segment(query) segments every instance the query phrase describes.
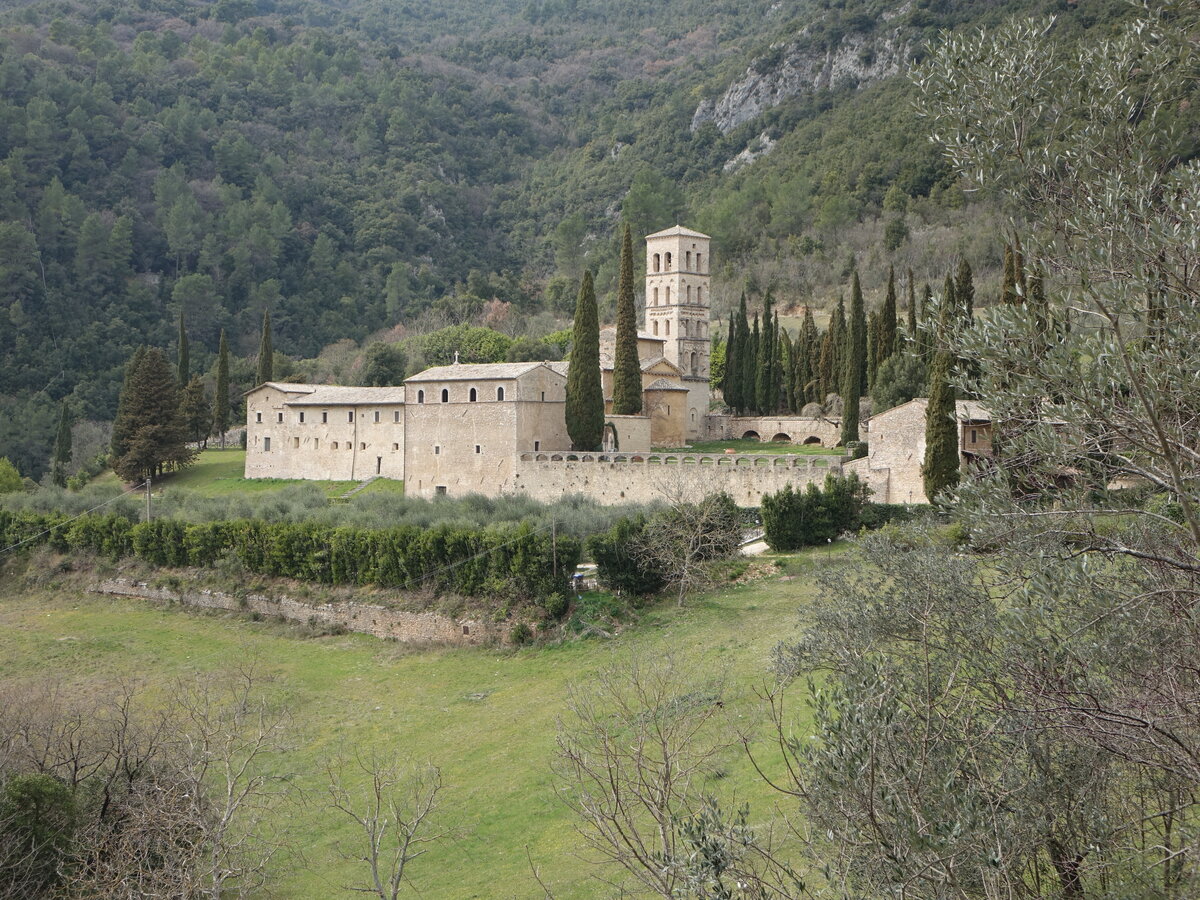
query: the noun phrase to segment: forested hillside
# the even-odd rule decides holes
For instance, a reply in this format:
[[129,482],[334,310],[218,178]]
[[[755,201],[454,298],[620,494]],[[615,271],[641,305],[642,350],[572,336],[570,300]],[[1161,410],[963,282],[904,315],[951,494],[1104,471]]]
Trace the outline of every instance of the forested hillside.
[[[772,285],[784,305],[832,297],[857,263],[870,298],[892,262],[936,283],[951,259],[965,252],[985,281],[1000,259],[988,207],[970,204],[922,131],[903,72],[940,29],[1033,9],[1063,12],[1063,37],[1125,16],[1119,0],[1075,6],[1053,0],[948,0],[775,3],[768,0],[659,0],[647,3],[576,0],[385,2],[381,0],[124,0],[20,3],[0,2],[0,335],[0,449],[27,475],[41,477],[63,397],[77,419],[112,419],[124,360],[142,343],[172,349],[181,311],[190,335],[193,367],[208,372],[223,327],[237,356],[252,356],[263,311],[271,312],[276,350],[295,359],[387,328],[480,322],[486,302],[500,299],[522,313],[567,313],[584,266],[594,269],[602,299],[615,287],[617,225],[624,218],[640,234],[683,219],[714,234],[724,266],[716,275],[718,302]],[[234,387],[249,387],[250,366],[234,361]]]

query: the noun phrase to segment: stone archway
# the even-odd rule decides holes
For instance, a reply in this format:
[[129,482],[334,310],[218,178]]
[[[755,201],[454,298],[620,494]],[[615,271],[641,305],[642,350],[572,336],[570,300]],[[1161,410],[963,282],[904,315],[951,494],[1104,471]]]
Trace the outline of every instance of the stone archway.
[[790,435],[781,432],[776,434],[772,437],[771,441],[775,443],[790,443],[791,441]]
[[743,440],[750,440],[759,441],[761,440],[760,436],[757,431],[749,430],[744,432],[741,438]]
[[815,445],[820,446],[823,442],[819,437],[814,435],[810,435],[801,443],[804,445]]

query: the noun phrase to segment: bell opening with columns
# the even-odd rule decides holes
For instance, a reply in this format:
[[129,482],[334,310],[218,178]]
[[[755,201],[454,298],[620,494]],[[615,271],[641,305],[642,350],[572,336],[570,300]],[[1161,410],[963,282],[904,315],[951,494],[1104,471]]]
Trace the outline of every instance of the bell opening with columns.
[[709,236],[677,225],[646,237],[646,271],[645,282],[646,332],[665,341],[663,355],[682,370],[684,384],[688,389],[687,434],[690,439],[700,438],[709,406],[710,336],[710,283],[711,261]]

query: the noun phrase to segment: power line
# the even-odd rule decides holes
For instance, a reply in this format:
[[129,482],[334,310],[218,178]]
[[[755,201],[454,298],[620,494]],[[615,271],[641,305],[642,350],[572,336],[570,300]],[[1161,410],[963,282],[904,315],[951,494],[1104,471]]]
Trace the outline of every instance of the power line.
[[142,482],[98,505],[67,519],[10,546],[0,549],[0,555],[6,554],[49,533],[91,513],[103,508],[119,500],[125,496],[141,489],[149,484],[149,479]]

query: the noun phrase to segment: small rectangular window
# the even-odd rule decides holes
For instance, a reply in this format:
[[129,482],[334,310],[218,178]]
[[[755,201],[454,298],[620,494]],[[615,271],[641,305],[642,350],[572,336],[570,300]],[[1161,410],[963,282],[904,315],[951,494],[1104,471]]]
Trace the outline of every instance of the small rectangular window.
[[256,416],[256,423],[261,423],[262,421],[262,413],[257,411]]
[[398,451],[399,449],[399,443],[395,441],[392,445],[392,448],[393,452]]
[[270,437],[263,437],[263,448],[264,452],[269,452],[271,448],[271,441]]
[[293,445],[294,449],[298,449],[300,446],[300,439],[298,436],[293,438]]
[[439,444],[434,446],[434,451],[435,455],[440,455],[440,448]]
[[535,451],[541,450],[540,449],[540,441],[535,441],[534,443],[534,447]]
[[338,450],[339,448],[339,442],[337,441],[333,441],[331,445],[331,449],[334,450]]
[[447,487],[444,485],[439,485],[435,487],[436,495],[447,495]]
[[401,411],[398,410],[394,411],[394,422],[399,424],[400,420],[400,412]]
[[304,424],[305,420],[305,414],[302,410],[300,413],[299,411],[299,422]]
[[277,416],[277,422],[281,424],[283,423],[283,413],[278,411]]
[[361,450],[365,450],[367,449],[367,445],[364,441],[360,443],[360,448]]
[[314,438],[313,443],[313,449],[315,450],[319,448],[319,439]]
[[977,430],[973,429],[971,431],[971,442],[976,444],[977,440]]
[[328,412],[323,410],[322,415],[322,422],[323,424],[327,424],[328,420]]
[[374,411],[374,423],[379,423],[380,421],[380,413],[378,410]]
[[353,424],[354,420],[354,414],[353,410],[349,411],[348,412],[348,422]]
[[481,445],[475,445],[475,453],[480,455],[481,451]]

